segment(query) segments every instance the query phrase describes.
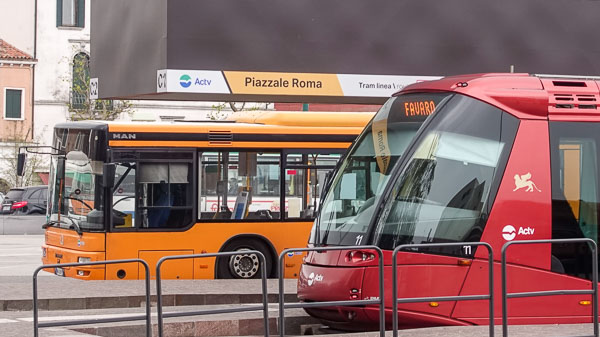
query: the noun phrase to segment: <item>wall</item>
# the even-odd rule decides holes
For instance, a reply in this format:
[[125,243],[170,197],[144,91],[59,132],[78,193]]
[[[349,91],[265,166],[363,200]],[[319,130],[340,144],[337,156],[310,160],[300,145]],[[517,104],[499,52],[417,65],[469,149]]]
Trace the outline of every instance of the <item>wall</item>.
[[[28,65],[21,66],[4,64],[0,66],[0,142],[4,142],[12,140],[32,140],[32,106],[31,102],[33,69]],[[22,107],[24,120],[4,120],[5,99],[4,95],[6,87],[11,88],[23,89]]]

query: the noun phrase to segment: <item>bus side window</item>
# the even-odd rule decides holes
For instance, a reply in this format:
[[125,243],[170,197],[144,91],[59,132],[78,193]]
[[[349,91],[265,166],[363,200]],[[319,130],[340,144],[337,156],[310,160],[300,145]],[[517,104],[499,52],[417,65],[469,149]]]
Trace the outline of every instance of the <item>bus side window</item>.
[[302,154],[288,154],[286,159],[285,180],[286,187],[285,202],[285,213],[287,219],[305,219],[312,220],[316,216],[326,175],[329,171],[333,170],[341,155],[337,154],[320,154],[316,153]]
[[[552,122],[550,129],[551,140],[552,184],[552,239],[575,238],[590,238],[598,243],[598,208],[599,204],[598,187],[598,131],[594,124],[585,126],[581,123],[566,123]],[[591,279],[591,260],[590,251],[586,243],[579,244],[552,244],[552,270],[577,277]]]
[[[116,163],[115,176],[115,186],[113,186],[113,198],[112,202],[113,206],[113,223],[116,228],[129,228],[134,227],[135,221],[135,185],[136,167],[135,163],[129,162],[123,163]],[[119,218],[121,219],[115,219],[115,216]]]
[[137,201],[137,206],[140,214],[139,219],[141,228],[180,228],[185,227],[191,223],[191,216],[193,211],[191,193],[192,188],[191,183],[191,163],[161,163],[157,162],[145,163],[143,162],[139,164],[139,173],[136,197]]
[[235,221],[246,220],[267,220],[279,218],[280,183],[280,153],[275,153],[248,151],[202,152],[199,156],[198,207],[200,220],[208,221],[216,219]]

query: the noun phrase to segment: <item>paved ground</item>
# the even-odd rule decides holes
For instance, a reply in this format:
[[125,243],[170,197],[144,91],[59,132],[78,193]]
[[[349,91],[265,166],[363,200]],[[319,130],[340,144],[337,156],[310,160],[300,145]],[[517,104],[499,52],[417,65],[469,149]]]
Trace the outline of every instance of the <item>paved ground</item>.
[[[145,297],[144,281],[83,281],[55,276],[49,273],[41,272],[38,277],[40,322],[89,318],[94,319],[144,313]],[[42,235],[25,236],[0,235],[0,337],[33,336],[32,289],[32,273],[40,264]],[[164,280],[163,285],[163,302],[166,306],[165,311],[194,311],[221,306],[225,303],[257,303],[261,301],[259,280]],[[260,312],[234,314],[230,316],[203,316],[172,318],[165,319],[165,332],[172,337],[226,336],[231,335],[262,335],[262,317]],[[64,327],[42,328],[39,336],[59,337],[95,336],[112,337],[125,337],[144,336],[143,320],[134,322],[96,324],[68,328]],[[510,336],[589,336],[593,334],[592,324],[573,325],[511,326],[509,330]],[[401,331],[399,336],[487,336],[488,328],[484,326],[474,327],[446,327]],[[301,310],[286,311],[286,332],[290,335],[299,335],[302,323],[314,327],[313,333],[325,333],[316,328],[315,321],[311,321]],[[271,303],[269,312],[271,331],[276,333],[277,301],[277,280],[269,280],[268,285]],[[295,301],[296,280],[285,280],[286,302]],[[333,334],[329,331],[330,336],[349,337],[378,337],[378,332]],[[501,326],[496,326],[496,336],[501,336]],[[154,281],[151,285],[152,294],[156,293]],[[155,296],[150,300],[155,304]],[[153,307],[153,316],[157,311]],[[156,324],[156,315],[152,319]],[[393,335],[389,331],[386,336]]]
[[0,235],[40,235],[45,234],[41,226],[46,222],[45,215],[23,215],[19,216],[7,215],[0,215]]
[[[26,276],[31,277],[34,271],[41,263],[41,246],[44,241],[44,235],[0,235],[0,285],[5,277]],[[42,276],[50,276],[47,272]]]

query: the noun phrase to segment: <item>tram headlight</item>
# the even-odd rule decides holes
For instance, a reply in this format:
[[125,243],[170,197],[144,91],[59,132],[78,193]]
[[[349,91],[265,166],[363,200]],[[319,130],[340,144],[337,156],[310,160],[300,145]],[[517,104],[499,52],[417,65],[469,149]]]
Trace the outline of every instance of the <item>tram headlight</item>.
[[370,261],[375,260],[375,254],[369,252],[357,251],[349,251],[346,256],[346,260],[349,262],[355,262],[353,263],[359,262]]

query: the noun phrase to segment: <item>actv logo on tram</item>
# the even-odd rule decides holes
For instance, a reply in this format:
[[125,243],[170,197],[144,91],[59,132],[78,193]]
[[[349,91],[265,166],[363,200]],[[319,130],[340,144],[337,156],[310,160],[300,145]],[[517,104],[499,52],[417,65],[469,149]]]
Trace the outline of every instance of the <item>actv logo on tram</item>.
[[510,225],[507,225],[503,228],[502,233],[502,237],[507,241],[512,241],[518,235],[525,235],[529,236],[534,234],[535,230],[534,228],[529,227],[523,228],[525,227],[519,227],[518,233],[514,226]]

